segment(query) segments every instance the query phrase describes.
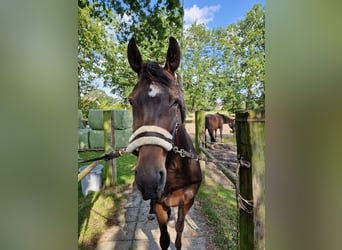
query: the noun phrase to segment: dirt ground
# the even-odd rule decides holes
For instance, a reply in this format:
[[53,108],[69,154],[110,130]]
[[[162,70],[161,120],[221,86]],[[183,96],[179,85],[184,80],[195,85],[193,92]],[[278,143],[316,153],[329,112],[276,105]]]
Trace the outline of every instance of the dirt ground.
[[[234,173],[236,173],[237,163],[237,145],[230,143],[220,143],[219,134],[217,138],[219,142],[215,143],[209,143],[210,137],[207,131],[207,137],[206,150],[214,156],[221,164],[229,169]],[[205,167],[206,174],[210,176],[217,183],[221,184],[225,188],[235,189],[235,186],[217,166],[215,163],[208,161]],[[235,136],[227,124],[223,126],[222,138],[230,138]],[[185,127],[191,137],[194,138],[195,134],[195,123],[185,123]],[[210,242],[214,242],[213,237],[214,237],[210,232],[207,236],[208,237],[209,247],[205,249],[215,250],[219,250]],[[208,225],[210,224],[206,224],[204,228],[208,232],[216,231]],[[202,215],[205,219],[206,216],[203,213]]]
[[[237,161],[237,156],[236,154],[237,148],[235,144],[227,143],[220,143],[219,131],[218,129],[217,143],[212,143],[208,142],[209,138],[210,138],[208,132],[206,132],[207,136],[207,140],[206,147],[207,151],[212,154],[215,158],[234,173],[236,173]],[[231,181],[219,170],[215,164],[211,162],[207,162],[206,167],[212,178],[218,183],[222,184],[226,188],[235,188]],[[233,137],[234,135],[228,125],[224,124],[223,128],[222,137],[225,138]],[[191,137],[194,137],[195,133],[195,123],[185,123],[185,127]]]

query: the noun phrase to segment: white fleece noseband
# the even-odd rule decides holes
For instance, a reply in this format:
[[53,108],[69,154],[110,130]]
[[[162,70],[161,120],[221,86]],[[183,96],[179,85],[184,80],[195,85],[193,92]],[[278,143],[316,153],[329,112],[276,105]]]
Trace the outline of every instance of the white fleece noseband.
[[135,131],[130,137],[129,140],[129,144],[126,149],[127,150],[125,151],[130,153],[138,149],[142,146],[147,145],[155,145],[160,146],[166,150],[166,151],[170,151],[173,147],[172,142],[172,136],[170,132],[169,132],[163,128],[157,126],[151,125],[145,125],[147,126],[142,126]]

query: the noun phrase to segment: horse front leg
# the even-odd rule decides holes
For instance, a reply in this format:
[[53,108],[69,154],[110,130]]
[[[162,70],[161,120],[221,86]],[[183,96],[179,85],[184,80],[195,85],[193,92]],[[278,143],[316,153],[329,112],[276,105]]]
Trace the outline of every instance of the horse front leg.
[[162,249],[163,250],[167,250],[170,244],[170,238],[169,234],[167,230],[168,214],[168,212],[167,214],[168,209],[165,209],[162,204],[158,203],[154,203],[154,209],[153,209],[157,218],[160,230],[160,240],[159,242]]
[[211,139],[211,142],[216,142],[214,135],[214,130],[212,129],[208,129],[209,134]]
[[220,132],[221,144],[222,142],[222,134],[223,128],[220,128]]
[[182,242],[182,235],[184,228],[184,224],[185,218],[192,205],[193,205],[194,199],[191,199],[190,202],[185,205],[181,206],[179,206],[178,211],[178,216],[176,224],[176,230],[177,234],[175,244],[177,250],[181,250]]

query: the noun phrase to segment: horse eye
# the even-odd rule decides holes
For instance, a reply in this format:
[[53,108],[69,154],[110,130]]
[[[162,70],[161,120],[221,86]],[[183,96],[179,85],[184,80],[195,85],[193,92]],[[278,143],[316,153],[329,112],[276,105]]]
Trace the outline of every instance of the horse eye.
[[132,99],[130,99],[128,100],[131,106],[134,107],[134,104]]

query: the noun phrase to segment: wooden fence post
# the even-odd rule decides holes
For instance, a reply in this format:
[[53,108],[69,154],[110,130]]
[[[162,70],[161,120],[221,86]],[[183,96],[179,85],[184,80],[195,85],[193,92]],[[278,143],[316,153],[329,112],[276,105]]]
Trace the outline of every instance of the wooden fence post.
[[[112,124],[112,123],[114,119],[114,114],[112,110],[104,110],[103,112],[103,116],[104,138],[104,149],[105,153],[109,153],[115,150],[115,137],[114,124]],[[106,175],[105,182],[105,187],[111,187],[115,186],[117,182],[116,163],[116,159],[112,159],[110,160],[105,162],[105,171]]]
[[[205,112],[200,110],[195,112],[195,145],[196,153],[201,157],[203,157],[203,153],[201,149],[205,147]],[[205,183],[205,171],[206,165],[205,161],[199,161],[202,172],[202,182]]]
[[238,167],[237,171],[238,181],[237,185],[239,197],[238,196],[239,212],[239,250],[265,249],[265,171],[264,152],[265,148],[264,127],[264,111],[245,111],[236,113],[236,135],[237,147]]

